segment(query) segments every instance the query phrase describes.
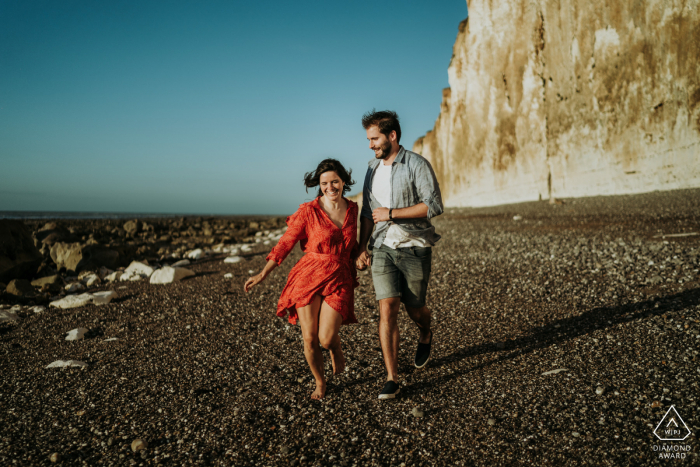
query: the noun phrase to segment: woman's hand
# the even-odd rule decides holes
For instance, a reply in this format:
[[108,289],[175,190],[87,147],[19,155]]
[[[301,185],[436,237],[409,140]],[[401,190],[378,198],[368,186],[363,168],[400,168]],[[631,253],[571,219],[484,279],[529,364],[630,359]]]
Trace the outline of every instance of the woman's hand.
[[263,273],[265,272],[261,272],[261,273],[251,277],[245,282],[244,286],[244,290],[246,293],[250,291],[253,287],[260,283],[268,276]]
[[371,257],[366,249],[362,249],[360,253],[355,262],[356,268],[361,271],[366,269],[369,266],[371,266]]

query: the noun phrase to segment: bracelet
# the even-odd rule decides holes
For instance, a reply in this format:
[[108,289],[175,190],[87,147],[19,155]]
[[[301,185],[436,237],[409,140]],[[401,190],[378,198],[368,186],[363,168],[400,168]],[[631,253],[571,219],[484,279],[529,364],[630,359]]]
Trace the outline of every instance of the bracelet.
[[393,208],[391,209],[389,209],[389,220],[393,220],[392,214]]

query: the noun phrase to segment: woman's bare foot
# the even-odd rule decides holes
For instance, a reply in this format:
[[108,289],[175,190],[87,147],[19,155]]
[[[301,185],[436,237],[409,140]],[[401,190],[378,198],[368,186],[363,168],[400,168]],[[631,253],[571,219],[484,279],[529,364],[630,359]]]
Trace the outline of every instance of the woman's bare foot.
[[316,384],[316,388],[310,397],[313,400],[320,400],[324,398],[326,389],[326,385],[325,382],[318,382],[317,380]]
[[338,349],[338,352],[330,351],[333,370],[333,374],[336,375],[344,371],[346,365],[346,361],[342,350]]

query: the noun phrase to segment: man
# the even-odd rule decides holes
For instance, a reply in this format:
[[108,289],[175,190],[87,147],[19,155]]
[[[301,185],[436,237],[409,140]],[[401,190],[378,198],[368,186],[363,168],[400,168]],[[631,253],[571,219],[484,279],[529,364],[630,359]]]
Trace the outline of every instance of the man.
[[[363,115],[362,124],[366,131],[370,149],[375,152],[375,159],[371,160],[364,181],[360,236],[360,252],[356,265],[361,270],[371,266],[376,295],[380,310],[379,336],[387,373],[387,381],[378,399],[392,399],[399,393],[398,366],[399,331],[397,323],[400,304],[402,301],[409,316],[418,326],[420,333],[415,359],[415,366],[422,369],[429,359],[433,335],[431,328],[431,312],[426,306],[426,295],[431,266],[432,246],[440,239],[429,219],[442,213],[443,207],[439,186],[430,163],[420,155],[407,150],[400,145],[401,130],[397,114],[391,111],[373,111]],[[374,252],[372,259],[366,249],[371,234],[369,249]]]

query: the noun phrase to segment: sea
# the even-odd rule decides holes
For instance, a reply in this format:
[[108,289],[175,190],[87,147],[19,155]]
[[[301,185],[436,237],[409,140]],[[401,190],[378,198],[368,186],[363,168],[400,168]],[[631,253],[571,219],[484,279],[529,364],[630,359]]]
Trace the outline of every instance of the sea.
[[198,214],[186,213],[177,214],[169,213],[143,213],[101,212],[79,212],[67,211],[63,212],[57,211],[0,211],[0,219],[64,219],[68,220],[85,219],[130,219],[190,217],[211,217],[215,216],[230,217],[239,217],[237,216],[229,216],[213,214],[206,214],[196,213]]

